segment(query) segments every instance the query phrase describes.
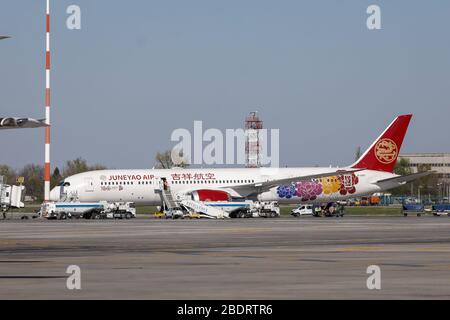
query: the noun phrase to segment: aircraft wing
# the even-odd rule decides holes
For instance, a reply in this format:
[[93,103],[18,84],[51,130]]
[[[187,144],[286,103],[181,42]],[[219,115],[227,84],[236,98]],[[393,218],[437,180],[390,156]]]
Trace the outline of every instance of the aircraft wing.
[[427,172],[422,172],[403,176],[399,176],[391,178],[376,181],[375,183],[379,184],[382,183],[397,183],[400,185],[416,180],[429,175],[435,173],[435,171],[425,171]]
[[240,195],[240,196],[245,197],[254,194],[268,191],[274,187],[281,185],[289,185],[289,184],[301,181],[309,181],[312,179],[322,178],[327,177],[346,174],[351,174],[365,169],[330,169],[330,171],[323,172],[319,174],[308,175],[298,176],[293,176],[288,178],[268,180],[264,182],[257,183],[251,184],[234,186],[230,186],[223,189],[230,189],[234,191]]
[[45,122],[45,120],[38,120],[31,118],[14,118],[10,117],[12,118],[0,118],[0,130],[5,129],[10,129],[31,128],[46,127],[48,126]]
[[11,38],[8,36],[0,36],[0,40]]

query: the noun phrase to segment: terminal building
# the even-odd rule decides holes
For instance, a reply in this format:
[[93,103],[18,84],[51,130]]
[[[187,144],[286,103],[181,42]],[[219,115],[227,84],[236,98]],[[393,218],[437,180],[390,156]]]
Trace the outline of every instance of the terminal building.
[[437,186],[439,195],[446,201],[450,201],[450,153],[417,153],[413,154],[403,154],[398,157],[400,158],[407,159],[409,162],[413,173],[418,172],[418,168],[425,165],[429,166],[430,170],[435,171],[439,178],[439,182]]
[[425,165],[429,166],[431,170],[435,171],[439,175],[440,179],[448,183],[450,182],[450,153],[416,153],[412,154],[404,154],[400,155],[400,158],[407,159],[409,162],[413,173],[417,172],[419,167]]

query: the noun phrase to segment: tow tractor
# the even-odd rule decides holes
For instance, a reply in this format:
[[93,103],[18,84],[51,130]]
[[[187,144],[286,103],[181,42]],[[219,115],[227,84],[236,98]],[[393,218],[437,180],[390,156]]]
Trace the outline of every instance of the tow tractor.
[[62,220],[74,218],[76,219],[80,218],[89,219],[130,219],[136,217],[136,209],[134,203],[130,202],[120,202],[110,203],[102,201],[100,202],[87,203],[83,202],[47,202],[42,204],[40,212],[41,217],[51,220]]
[[329,217],[343,217],[344,215],[344,207],[342,203],[337,203],[329,202],[331,203],[327,203],[320,205],[322,206],[313,206],[313,216],[318,217],[322,216]]

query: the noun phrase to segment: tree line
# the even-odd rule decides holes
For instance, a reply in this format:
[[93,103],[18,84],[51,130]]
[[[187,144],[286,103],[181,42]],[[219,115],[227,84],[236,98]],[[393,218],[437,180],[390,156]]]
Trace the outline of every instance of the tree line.
[[[19,184],[18,179],[19,177],[23,177],[23,184],[26,189],[26,195],[31,197],[39,202],[43,202],[44,190],[44,169],[43,165],[33,164],[29,164],[19,169],[15,169],[7,165],[0,165],[0,176],[2,176],[6,179],[6,183],[12,185]],[[79,173],[96,170],[101,170],[108,169],[105,165],[99,164],[90,165],[85,159],[80,157],[73,160],[69,160],[65,162],[61,169],[57,166],[53,171],[51,178],[51,188],[53,188],[66,178]],[[163,152],[158,152],[155,157],[155,168],[162,169],[168,169],[175,166],[171,157],[171,151],[165,151]],[[179,167],[188,167],[187,163],[183,162]]]
[[[30,196],[38,201],[43,201],[44,187],[43,181],[44,177],[44,166],[35,164],[29,164],[20,169],[14,169],[7,165],[0,165],[0,176],[4,176],[8,184],[16,184],[19,177],[24,177],[24,182],[23,184],[26,188],[26,195]],[[61,170],[57,166],[53,171],[51,178],[51,188],[55,187],[65,178],[76,174],[94,170],[103,170],[108,168],[101,164],[90,165],[85,159],[81,158],[76,158],[78,159],[66,161]],[[416,195],[419,187],[423,196],[429,195],[435,198],[439,192],[437,186],[439,179],[438,175],[432,174],[411,183],[401,186],[390,191],[394,195],[399,196],[412,195]],[[155,157],[156,164],[155,168],[166,169],[174,167],[169,150],[161,153],[158,152]],[[408,159],[401,158],[397,163],[395,169],[395,173],[401,175],[407,175],[413,173]],[[430,170],[429,166],[424,165],[419,167],[417,171],[422,172]],[[189,167],[188,163],[182,163],[179,167]],[[356,157],[358,158],[361,150],[357,150]]]
[[[24,180],[23,185],[26,187],[26,195],[31,197],[40,202],[43,201],[44,189],[43,178],[44,180],[44,169],[43,165],[29,164],[20,169],[15,169],[7,165],[0,165],[0,176],[4,176],[8,184],[17,184],[18,178],[23,176]],[[51,188],[56,186],[65,178],[80,173],[93,170],[100,170],[107,169],[106,166],[99,164],[89,165],[85,159],[81,158],[76,158],[78,159],[66,161],[62,168],[62,170],[58,167],[55,168],[51,176]]]

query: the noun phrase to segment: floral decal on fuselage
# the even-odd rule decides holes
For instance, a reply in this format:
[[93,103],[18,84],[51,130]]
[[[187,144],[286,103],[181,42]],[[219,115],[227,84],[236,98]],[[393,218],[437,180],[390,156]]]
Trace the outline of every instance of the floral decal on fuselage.
[[288,185],[290,186],[281,185],[277,187],[277,193],[280,198],[290,199],[296,197],[300,198],[301,201],[314,201],[321,195],[331,195],[339,192],[341,195],[354,194],[356,191],[356,186],[359,181],[358,177],[354,174],[349,174],[347,175],[332,176],[318,179],[314,179],[310,181],[302,181]]

